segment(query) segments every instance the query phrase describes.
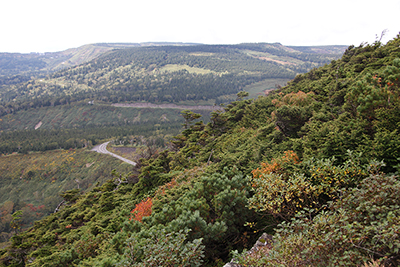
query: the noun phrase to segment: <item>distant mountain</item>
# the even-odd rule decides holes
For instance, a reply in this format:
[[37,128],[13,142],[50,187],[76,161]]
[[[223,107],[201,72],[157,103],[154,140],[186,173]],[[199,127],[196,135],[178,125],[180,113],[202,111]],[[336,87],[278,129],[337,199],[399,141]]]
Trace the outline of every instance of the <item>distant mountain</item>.
[[[0,53],[0,77],[14,75],[27,75],[29,76],[44,75],[50,72],[82,64],[96,58],[105,53],[117,49],[123,49],[135,47],[158,46],[190,46],[203,45],[196,43],[166,42],[145,42],[143,43],[103,43],[89,44],[57,52],[33,53]],[[280,46],[284,50],[288,52],[292,52],[314,54],[342,54],[348,46],[290,46],[286,47],[278,43],[270,45],[275,49]],[[237,47],[251,46],[253,47],[266,47],[266,44],[242,44]]]
[[149,43],[103,43],[83,45],[77,48],[72,48],[58,52],[34,53],[23,54],[21,53],[0,53],[0,76],[13,75],[19,75],[23,74],[30,75],[41,75],[61,69],[81,64],[91,60],[110,50],[144,46],[175,45],[195,45],[188,43]]

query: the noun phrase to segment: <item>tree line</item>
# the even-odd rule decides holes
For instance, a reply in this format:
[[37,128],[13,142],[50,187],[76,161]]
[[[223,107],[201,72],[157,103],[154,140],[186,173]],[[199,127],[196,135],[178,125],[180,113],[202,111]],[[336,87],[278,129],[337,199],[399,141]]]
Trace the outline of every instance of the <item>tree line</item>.
[[182,128],[181,123],[177,122],[171,123],[161,123],[156,125],[152,124],[141,124],[132,126],[112,126],[92,127],[65,129],[48,129],[26,130],[7,132],[0,133],[0,154],[10,154],[14,152],[23,153],[27,153],[30,151],[45,151],[57,149],[63,149],[91,147],[114,137],[129,136],[151,136],[157,134],[173,134],[178,132]]

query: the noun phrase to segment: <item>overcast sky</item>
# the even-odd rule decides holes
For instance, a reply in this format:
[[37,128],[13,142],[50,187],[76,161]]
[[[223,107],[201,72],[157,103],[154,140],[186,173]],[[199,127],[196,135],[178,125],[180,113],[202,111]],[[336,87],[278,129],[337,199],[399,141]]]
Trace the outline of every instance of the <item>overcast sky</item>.
[[400,32],[400,0],[337,0],[333,1],[313,0],[247,0],[243,1],[233,0],[108,0],[0,0],[0,52],[48,52],[59,51],[92,43],[109,42],[189,42],[211,44],[233,44],[247,42],[278,42],[284,45],[359,45],[363,42],[372,43],[382,31],[387,30],[386,36],[381,40],[385,42],[394,38]]

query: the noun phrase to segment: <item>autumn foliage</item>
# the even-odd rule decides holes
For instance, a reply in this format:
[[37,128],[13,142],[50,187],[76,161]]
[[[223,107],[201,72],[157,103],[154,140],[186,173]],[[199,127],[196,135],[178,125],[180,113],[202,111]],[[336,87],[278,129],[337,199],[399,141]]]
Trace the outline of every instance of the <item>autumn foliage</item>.
[[136,206],[131,212],[132,214],[130,220],[132,220],[132,219],[136,221],[142,222],[143,217],[150,216],[152,212],[152,199],[150,198],[146,198],[148,199],[144,200],[138,204]]
[[313,97],[315,95],[313,92],[305,93],[301,90],[296,93],[289,93],[285,95],[280,99],[277,98],[272,100],[272,103],[278,108],[283,106],[283,105],[304,106],[310,105],[314,100]]
[[279,158],[275,158],[270,162],[265,162],[261,163],[261,168],[258,168],[252,171],[253,177],[255,178],[260,177],[264,174],[269,174],[273,173],[278,174],[283,174],[285,171],[285,165],[292,163],[296,164],[299,163],[299,158],[295,152],[290,150],[289,151],[285,151],[283,156]]
[[277,218],[288,220],[298,211],[305,207],[313,206],[316,202],[317,191],[317,187],[311,184],[305,176],[297,173],[292,170],[299,161],[297,154],[293,151],[285,151],[283,156],[278,158],[273,159],[270,163],[261,163],[262,166],[252,171],[253,176],[250,180],[254,194],[249,200],[249,208],[269,214]]

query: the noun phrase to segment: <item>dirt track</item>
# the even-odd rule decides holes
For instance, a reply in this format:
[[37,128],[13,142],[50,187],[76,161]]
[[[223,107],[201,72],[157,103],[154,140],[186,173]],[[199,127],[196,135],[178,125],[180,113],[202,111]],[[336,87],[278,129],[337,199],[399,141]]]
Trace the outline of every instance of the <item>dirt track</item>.
[[112,104],[113,106],[120,107],[145,108],[160,108],[164,109],[168,108],[169,109],[180,109],[199,110],[222,110],[223,108],[219,106],[199,106],[201,105],[195,106],[182,105],[170,104],[164,104],[158,105],[150,103],[134,103],[124,104],[119,103],[115,104]]

